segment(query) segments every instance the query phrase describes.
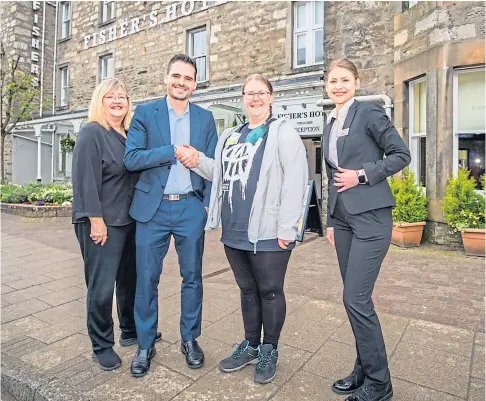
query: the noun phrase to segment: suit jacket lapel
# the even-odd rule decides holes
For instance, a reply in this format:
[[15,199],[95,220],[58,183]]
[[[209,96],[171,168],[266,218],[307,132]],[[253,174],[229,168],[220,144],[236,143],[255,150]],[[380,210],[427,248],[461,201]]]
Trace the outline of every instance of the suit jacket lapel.
[[[357,107],[359,103],[355,100],[349,109],[343,126],[343,130],[345,129],[349,129],[356,113]],[[341,164],[342,155],[343,153],[346,140],[350,133],[348,131],[348,135],[342,136],[338,138],[337,143],[337,148],[338,160],[340,166]]]
[[330,134],[332,125],[331,124],[329,120],[329,123],[325,125],[323,140],[324,151],[324,155],[325,159],[329,161],[329,146]]
[[198,108],[193,105],[194,104],[189,103],[190,119],[190,145],[194,147],[195,148],[197,148],[197,144],[199,139],[199,135],[201,130],[201,123]]
[[171,140],[170,125],[168,113],[167,102],[166,96],[156,105],[155,119],[163,140],[164,144],[169,145],[171,144]]

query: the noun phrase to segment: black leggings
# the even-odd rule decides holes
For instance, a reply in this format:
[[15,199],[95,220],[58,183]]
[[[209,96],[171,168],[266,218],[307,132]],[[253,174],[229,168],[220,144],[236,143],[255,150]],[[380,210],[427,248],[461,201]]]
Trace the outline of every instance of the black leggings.
[[285,276],[291,251],[259,252],[255,254],[251,251],[245,251],[225,246],[225,252],[241,292],[241,304],[245,333],[245,337],[253,347],[260,345],[262,325],[264,334],[263,339],[263,344],[271,344],[276,348],[286,316],[286,303],[283,289]]

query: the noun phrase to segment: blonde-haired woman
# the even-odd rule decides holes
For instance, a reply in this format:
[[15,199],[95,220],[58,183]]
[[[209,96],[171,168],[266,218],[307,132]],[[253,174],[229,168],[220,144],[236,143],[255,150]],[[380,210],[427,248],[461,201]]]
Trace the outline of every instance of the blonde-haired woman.
[[103,370],[114,370],[122,364],[119,357],[113,350],[114,340],[112,311],[113,293],[115,285],[119,322],[121,331],[120,344],[124,346],[135,344],[137,339],[134,320],[134,305],[136,278],[135,259],[135,224],[128,214],[137,177],[126,170],[123,161],[126,136],[132,113],[132,106],[127,89],[123,82],[117,79],[104,80],[97,86],[92,96],[87,123],[79,133],[74,150],[72,175],[73,189],[73,222],[83,257],[87,290],[87,326],[93,349],[93,358]]

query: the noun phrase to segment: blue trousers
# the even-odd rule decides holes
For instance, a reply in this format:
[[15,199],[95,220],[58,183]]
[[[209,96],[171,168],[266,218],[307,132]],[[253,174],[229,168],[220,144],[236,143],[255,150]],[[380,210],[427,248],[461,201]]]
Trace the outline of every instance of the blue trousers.
[[203,288],[202,283],[202,261],[204,246],[204,228],[207,218],[207,213],[201,200],[196,197],[176,201],[162,201],[154,217],[147,223],[137,222],[136,231],[136,258],[137,280],[135,303],[135,319],[139,349],[149,349],[154,345],[156,336],[158,321],[158,286],[164,258],[167,253],[171,236],[173,235],[182,277],[180,330],[183,341],[191,341],[200,336],[201,330]]

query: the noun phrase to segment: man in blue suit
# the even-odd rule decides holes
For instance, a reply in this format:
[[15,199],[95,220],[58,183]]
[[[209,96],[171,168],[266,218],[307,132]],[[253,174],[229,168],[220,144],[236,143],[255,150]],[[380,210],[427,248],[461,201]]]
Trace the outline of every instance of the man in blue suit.
[[181,351],[186,357],[189,368],[201,368],[204,363],[204,353],[195,340],[200,336],[203,292],[202,283],[202,260],[204,245],[204,227],[206,222],[211,186],[209,182],[187,168],[178,159],[187,149],[181,145],[188,144],[213,158],[218,137],[212,113],[188,102],[196,86],[197,67],[194,61],[186,55],[178,54],[170,60],[164,80],[169,94],[161,100],[137,106],[127,136],[124,162],[128,171],[141,172],[129,214],[136,220],[136,248],[137,280],[135,304],[135,319],[138,341],[138,349],[132,361],[131,368],[132,375],[138,377],[145,375],[156,352],[155,346],[158,317],[158,286],[163,261],[168,249],[171,236],[174,237],[182,277],[180,330],[181,334]]

